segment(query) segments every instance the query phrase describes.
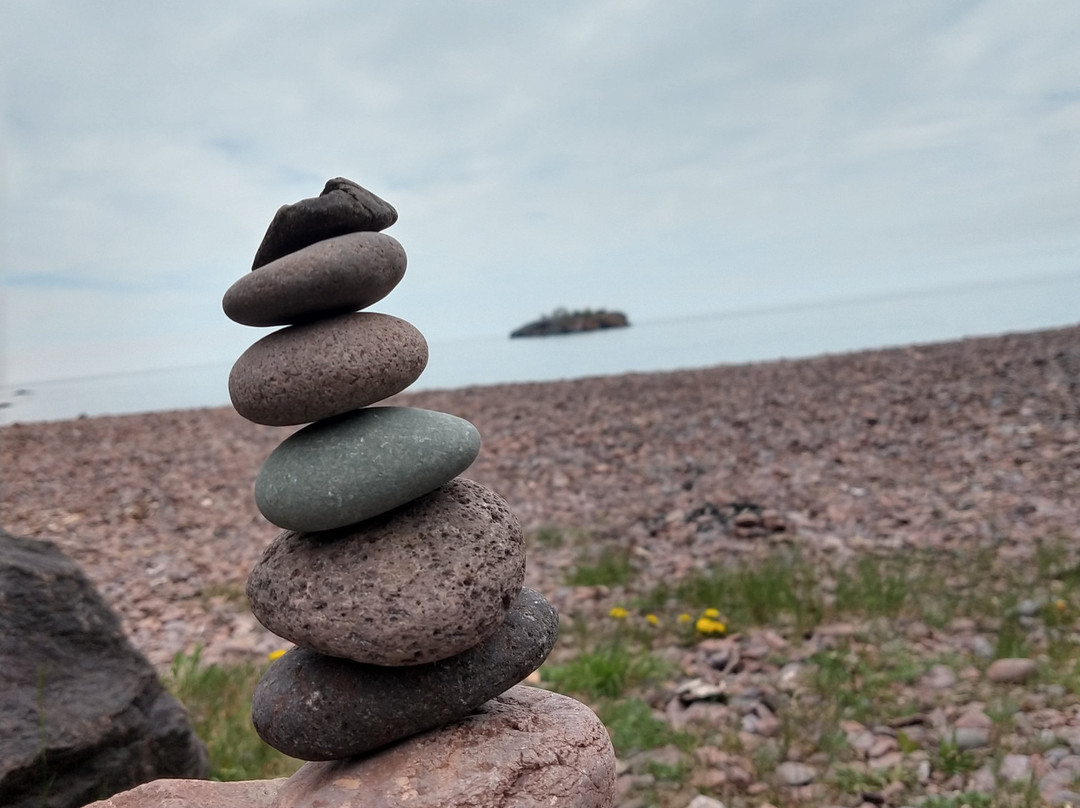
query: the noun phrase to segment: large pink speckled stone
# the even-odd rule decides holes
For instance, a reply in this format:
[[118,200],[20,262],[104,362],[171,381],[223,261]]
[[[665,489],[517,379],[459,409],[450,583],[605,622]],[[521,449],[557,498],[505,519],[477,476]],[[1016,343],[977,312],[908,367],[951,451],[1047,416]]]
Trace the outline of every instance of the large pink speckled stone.
[[108,799],[89,804],[85,808],[270,808],[275,804],[279,789],[288,781],[284,778],[270,780],[260,780],[233,782],[221,782],[186,779],[158,779],[120,793]]
[[225,314],[235,322],[252,326],[272,326],[305,322],[331,315],[364,309],[385,297],[400,281],[404,274],[407,262],[405,251],[392,236],[374,232],[362,232],[326,239],[275,260],[240,278],[225,293],[222,303]]
[[252,613],[268,630],[302,647],[323,654],[376,665],[413,665],[433,662],[466,651],[496,630],[523,584],[525,568],[525,551],[521,527],[507,504],[492,490],[460,477],[419,498],[386,513],[348,527],[314,533],[284,532],[266,548],[250,573],[246,589]]
[[611,808],[615,799],[615,756],[606,728],[589,708],[569,697],[526,686],[517,686],[484,704],[476,713],[452,724],[418,735],[370,756],[356,759],[306,764],[280,788],[275,808],[499,808]]
[[420,332],[408,322],[385,314],[361,312],[335,316],[310,323],[286,327],[259,340],[241,355],[230,372],[229,390],[233,405],[239,414],[255,423],[278,426],[308,423],[364,407],[402,391],[420,376],[428,360],[427,344]]

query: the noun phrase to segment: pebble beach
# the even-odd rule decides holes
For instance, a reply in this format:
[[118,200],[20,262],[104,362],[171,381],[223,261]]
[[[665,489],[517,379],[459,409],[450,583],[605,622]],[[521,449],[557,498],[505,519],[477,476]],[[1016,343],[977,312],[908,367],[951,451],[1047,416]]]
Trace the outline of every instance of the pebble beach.
[[[809,558],[842,558],[868,552],[959,551],[991,544],[1000,557],[1027,564],[1037,543],[1050,540],[1076,547],[1080,528],[1080,326],[1061,329],[822,357],[681,371],[399,394],[383,403],[441,410],[472,421],[484,438],[479,458],[463,475],[495,490],[508,502],[529,536],[548,527],[577,532],[632,559],[640,589],[725,562],[796,549]],[[53,541],[82,566],[121,618],[134,643],[157,665],[165,668],[176,653],[202,647],[205,661],[261,659],[281,642],[256,624],[243,602],[244,581],[254,561],[279,531],[258,514],[251,495],[255,474],[270,451],[294,429],[254,425],[227,407],[20,424],[0,428],[0,524],[10,533]],[[565,584],[565,572],[579,560],[582,547],[530,545],[526,584],[544,594],[565,615],[591,609],[604,614],[620,593]]]

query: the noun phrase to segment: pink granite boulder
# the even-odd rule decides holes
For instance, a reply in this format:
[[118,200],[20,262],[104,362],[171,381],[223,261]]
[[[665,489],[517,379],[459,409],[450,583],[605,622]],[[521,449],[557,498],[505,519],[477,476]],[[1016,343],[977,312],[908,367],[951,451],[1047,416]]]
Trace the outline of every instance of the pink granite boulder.
[[540,806],[567,808],[610,808],[615,798],[615,757],[606,728],[588,707],[568,697],[527,686],[518,686],[484,704],[476,713],[461,720],[411,738],[375,755],[355,760],[307,763],[279,790],[276,808],[451,808],[533,808]]
[[273,808],[279,789],[288,781],[284,778],[279,779],[232,782],[222,782],[186,779],[158,779],[120,793],[108,799],[89,804],[85,808]]

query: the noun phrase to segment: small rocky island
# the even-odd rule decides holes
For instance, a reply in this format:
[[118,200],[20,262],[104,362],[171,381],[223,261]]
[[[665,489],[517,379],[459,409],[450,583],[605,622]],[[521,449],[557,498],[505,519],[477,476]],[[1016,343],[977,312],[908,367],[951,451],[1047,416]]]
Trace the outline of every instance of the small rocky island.
[[631,323],[623,312],[585,309],[571,312],[563,308],[558,308],[553,313],[521,327],[511,333],[511,338],[577,333],[612,328],[627,327]]

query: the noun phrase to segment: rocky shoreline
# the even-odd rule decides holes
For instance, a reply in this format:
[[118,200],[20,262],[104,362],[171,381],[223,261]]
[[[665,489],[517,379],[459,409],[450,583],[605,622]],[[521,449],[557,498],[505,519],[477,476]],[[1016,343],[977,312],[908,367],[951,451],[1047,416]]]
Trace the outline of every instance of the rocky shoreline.
[[[1080,326],[1048,331],[816,358],[673,372],[400,394],[385,403],[441,410],[471,420],[485,437],[479,458],[464,475],[496,490],[512,505],[527,532],[549,525],[588,530],[648,560],[648,574],[661,581],[713,560],[717,537],[740,541],[780,530],[808,548],[927,547],[1000,532],[1017,544],[1052,535],[1075,541],[1080,530]],[[247,631],[232,602],[257,554],[277,532],[256,510],[250,494],[260,464],[290,429],[250,424],[227,407],[11,425],[0,428],[1,520],[9,533],[52,540],[83,566],[123,617],[136,642],[159,664],[200,641],[211,652]],[[527,585],[552,593],[571,558],[552,550],[530,560]]]

